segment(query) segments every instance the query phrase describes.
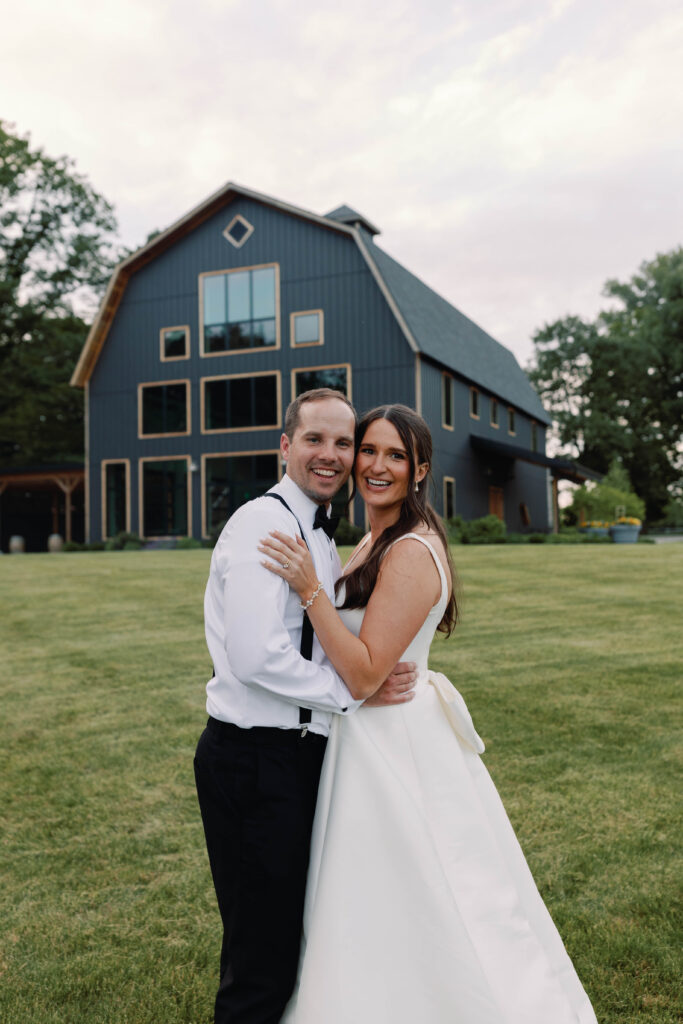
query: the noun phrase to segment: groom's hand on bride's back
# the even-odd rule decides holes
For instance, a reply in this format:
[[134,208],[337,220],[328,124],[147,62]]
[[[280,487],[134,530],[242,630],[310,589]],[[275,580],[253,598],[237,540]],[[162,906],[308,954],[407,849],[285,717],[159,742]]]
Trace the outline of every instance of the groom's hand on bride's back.
[[417,679],[417,664],[410,662],[398,662],[391,673],[378,690],[364,702],[364,706],[377,707],[382,707],[406,703],[413,699],[415,683]]

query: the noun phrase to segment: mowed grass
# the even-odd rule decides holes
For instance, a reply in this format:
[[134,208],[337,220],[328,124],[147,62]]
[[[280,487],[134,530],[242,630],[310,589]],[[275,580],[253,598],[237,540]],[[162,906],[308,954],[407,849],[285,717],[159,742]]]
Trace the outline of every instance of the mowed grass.
[[[0,1021],[4,1024],[210,1024],[221,934],[193,785],[192,756],[204,719],[204,684],[211,671],[203,637],[202,600],[210,555],[208,551],[156,552],[7,557],[0,559],[2,662],[0,689]],[[683,656],[683,545],[454,548],[462,589],[463,621],[451,639],[434,642],[432,665],[448,674],[464,695],[488,747],[485,756],[540,887],[603,1024],[678,1021],[679,1013],[680,827],[676,744]]]

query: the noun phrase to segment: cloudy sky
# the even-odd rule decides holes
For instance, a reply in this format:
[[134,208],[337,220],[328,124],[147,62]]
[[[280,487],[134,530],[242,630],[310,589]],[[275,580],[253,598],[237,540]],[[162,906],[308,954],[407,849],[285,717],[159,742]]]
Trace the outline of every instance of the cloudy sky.
[[600,287],[608,277],[629,278],[642,260],[683,243],[681,188],[683,165],[683,9],[677,0],[412,0],[317,0],[59,0],[0,0],[4,35],[0,79],[0,116],[53,155],[67,154],[117,209],[123,243],[136,247],[151,230],[167,226],[229,180],[322,214],[345,201],[380,227],[383,247],[516,353],[523,365],[529,360],[533,329],[568,312],[592,316],[601,306]]

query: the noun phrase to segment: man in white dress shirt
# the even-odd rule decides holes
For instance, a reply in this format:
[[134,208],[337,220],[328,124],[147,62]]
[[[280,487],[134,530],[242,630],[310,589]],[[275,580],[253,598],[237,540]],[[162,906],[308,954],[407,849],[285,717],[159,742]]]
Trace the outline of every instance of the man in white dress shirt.
[[[342,570],[329,523],[329,502],[348,481],[354,458],[355,412],[346,397],[327,388],[300,395],[288,408],[280,447],[287,472],[269,494],[241,506],[227,523],[214,550],[205,597],[205,627],[215,673],[207,686],[208,722],[196,749],[195,774],[211,869],[223,924],[220,981],[215,1007],[215,1024],[278,1024],[296,979],[311,831],[321,766],[332,714],[350,714],[359,706],[326,658],[316,638],[302,636],[303,612],[297,595],[278,577],[262,567],[258,543],[272,529],[305,536],[325,593],[334,600],[334,585]],[[399,665],[372,700],[374,705],[400,704],[409,699],[415,676],[412,665]]]

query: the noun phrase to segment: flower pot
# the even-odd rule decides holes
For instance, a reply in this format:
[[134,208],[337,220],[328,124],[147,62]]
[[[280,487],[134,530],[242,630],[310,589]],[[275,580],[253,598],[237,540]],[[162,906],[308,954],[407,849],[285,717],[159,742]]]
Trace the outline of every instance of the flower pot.
[[627,524],[613,524],[609,529],[609,533],[612,539],[615,543],[636,543],[641,529],[641,525]]
[[580,527],[579,532],[583,534],[595,536],[600,536],[604,537],[608,536],[609,531],[608,527],[597,527],[587,526],[585,527]]

